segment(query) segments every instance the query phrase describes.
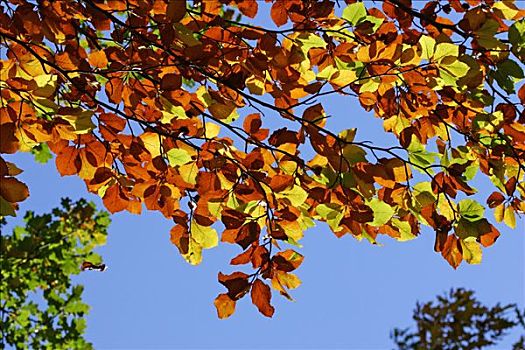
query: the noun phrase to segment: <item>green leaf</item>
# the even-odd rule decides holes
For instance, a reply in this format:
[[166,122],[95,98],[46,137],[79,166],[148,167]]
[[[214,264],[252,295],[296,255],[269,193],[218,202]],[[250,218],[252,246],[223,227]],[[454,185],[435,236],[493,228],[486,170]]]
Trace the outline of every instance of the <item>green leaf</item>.
[[11,204],[6,200],[2,197],[0,195],[0,216],[16,216],[16,213]]
[[321,204],[316,207],[316,211],[320,218],[326,221],[334,232],[340,231],[339,225],[344,215],[344,210],[340,205],[331,203],[329,204]]
[[170,166],[174,167],[183,165],[188,163],[193,160],[192,159],[188,152],[186,150],[179,148],[175,148],[170,150],[166,153]]
[[402,221],[396,218],[392,218],[392,224],[399,229],[400,235],[400,237],[396,238],[398,242],[399,241],[407,241],[416,238],[416,237],[413,233],[412,235],[412,230],[410,225],[407,221]]
[[43,164],[47,163],[49,160],[53,158],[53,157],[46,143],[41,143],[31,149],[31,152],[34,156],[36,162]]
[[395,212],[394,208],[393,208],[388,204],[376,198],[374,198],[367,202],[367,205],[372,209],[374,216],[374,220],[369,224],[372,226],[377,226],[375,227],[381,226],[387,223],[391,219]]
[[307,34],[303,34],[299,35],[296,39],[300,42],[301,51],[306,55],[311,48],[325,48],[327,45],[326,41],[317,35],[313,33],[309,33]]
[[366,161],[366,151],[362,148],[358,146],[354,145],[345,145],[343,149],[343,157],[351,164],[355,164],[357,163]]
[[438,153],[428,152],[425,147],[425,146],[420,143],[414,136],[410,145],[407,149],[409,154],[409,158],[410,162],[416,166],[415,169],[424,174],[426,174],[426,172],[418,167],[426,168],[428,172],[432,174],[433,172],[432,168],[427,168],[435,163],[436,156],[438,156]]
[[366,18],[367,14],[365,6],[362,2],[357,2],[347,6],[343,11],[342,16],[342,18],[346,20],[352,24],[354,26],[355,26],[361,22],[362,20]]
[[470,199],[462,199],[458,204],[458,210],[460,215],[465,219],[469,221],[477,221],[483,218],[484,212],[484,208],[481,204],[474,200]]

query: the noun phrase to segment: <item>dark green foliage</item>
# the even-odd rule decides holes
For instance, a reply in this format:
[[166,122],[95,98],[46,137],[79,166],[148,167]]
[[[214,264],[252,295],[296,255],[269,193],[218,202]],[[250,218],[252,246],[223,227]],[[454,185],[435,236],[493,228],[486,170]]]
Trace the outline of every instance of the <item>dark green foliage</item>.
[[[30,348],[35,349],[47,348],[52,349],[87,349],[93,347],[82,337],[86,326],[85,317],[90,307],[82,301],[83,286],[72,283],[71,276],[81,273],[80,266],[84,260],[99,264],[102,258],[93,252],[94,248],[105,243],[110,220],[106,212],[97,211],[94,205],[82,199],[73,203],[68,199],[62,199],[62,208],[54,208],[51,214],[36,215],[30,210],[24,216],[25,227],[14,227],[11,236],[2,231],[0,249],[2,278],[0,284],[1,341],[0,348],[10,345],[20,349]],[[5,225],[5,219],[1,219],[1,226]]]
[[[525,327],[524,315],[515,304],[503,305],[497,304],[492,308],[482,305],[474,296],[474,292],[460,288],[451,290],[448,294],[437,297],[437,302],[417,303],[412,317],[416,323],[416,329],[401,329],[395,328],[390,335],[399,350],[466,350],[483,349],[489,346],[496,345],[507,333],[511,329],[519,325]],[[514,346],[514,350],[523,349],[524,336]]]

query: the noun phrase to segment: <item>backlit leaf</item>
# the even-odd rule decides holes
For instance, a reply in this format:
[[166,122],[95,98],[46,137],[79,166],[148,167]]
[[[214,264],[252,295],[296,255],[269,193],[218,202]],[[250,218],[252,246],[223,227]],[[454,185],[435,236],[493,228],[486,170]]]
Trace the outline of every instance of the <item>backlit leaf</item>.
[[214,304],[217,310],[218,317],[222,319],[228,318],[229,317],[234,313],[235,309],[236,301],[231,299],[228,295],[229,294],[219,294],[216,298],[214,302]]
[[349,5],[343,10],[342,17],[344,19],[351,23],[354,26],[360,23],[367,15],[366,9],[364,4],[361,2],[356,2],[354,3]]
[[257,306],[258,310],[266,317],[272,317],[274,313],[274,307],[270,305],[271,297],[271,292],[269,287],[263,282],[259,279],[256,279],[252,286],[251,293],[252,303]]

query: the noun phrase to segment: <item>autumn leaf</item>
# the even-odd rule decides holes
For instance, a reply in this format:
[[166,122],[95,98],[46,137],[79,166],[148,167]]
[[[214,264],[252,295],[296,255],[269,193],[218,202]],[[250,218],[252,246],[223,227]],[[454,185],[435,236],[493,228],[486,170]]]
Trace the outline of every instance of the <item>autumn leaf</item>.
[[217,310],[218,317],[222,319],[228,318],[229,317],[234,313],[236,301],[231,299],[228,295],[229,294],[219,294],[215,300],[214,303]]
[[256,279],[253,284],[251,290],[251,294],[252,302],[264,316],[268,317],[272,317],[274,313],[274,307],[270,303],[271,297],[271,293],[270,288],[263,282],[259,279]]
[[[219,317],[229,317],[237,301],[250,291],[259,309],[268,316],[274,313],[264,279],[289,300],[288,291],[301,283],[293,273],[303,261],[301,240],[318,221],[325,222],[338,238],[347,235],[376,244],[385,234],[401,244],[433,230],[436,238],[434,248],[456,269],[462,260],[476,264],[501,235],[491,221],[502,222],[515,231],[525,208],[525,172],[522,167],[525,148],[523,67],[519,64],[525,58],[523,11],[511,2],[485,1],[482,8],[470,0],[469,7],[455,0],[444,6],[432,1],[420,6],[413,1],[383,2],[381,7],[366,1],[350,1],[340,10],[330,1],[273,0],[267,7],[254,0],[188,2],[183,0],[129,2],[100,0],[87,7],[79,2],[52,2],[52,6],[38,6],[26,0],[16,0],[12,10],[2,14],[3,51],[0,60],[0,153],[33,152],[36,162],[54,158],[59,175],[80,177],[89,192],[99,195],[108,211],[140,214],[143,207],[175,222],[169,237],[185,261],[195,266],[203,261],[203,251],[227,242],[243,249],[228,260],[249,270],[218,277],[228,291],[215,300]],[[30,190],[16,178],[16,165],[0,160],[0,215],[14,215]],[[369,118],[375,118],[384,128],[375,134]],[[346,99],[338,108],[329,108],[338,94]],[[495,187],[488,193],[479,184],[488,179]],[[494,210],[494,219],[486,217],[485,206]]]

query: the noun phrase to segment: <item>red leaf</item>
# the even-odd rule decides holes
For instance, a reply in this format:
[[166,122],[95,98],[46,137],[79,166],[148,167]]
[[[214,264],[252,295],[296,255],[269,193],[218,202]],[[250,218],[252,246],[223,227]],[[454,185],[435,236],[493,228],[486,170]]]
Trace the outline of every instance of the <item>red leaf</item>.
[[274,313],[274,307],[270,305],[271,295],[270,287],[263,282],[258,278],[252,285],[251,294],[252,302],[258,309],[261,313],[267,317],[271,317]]

